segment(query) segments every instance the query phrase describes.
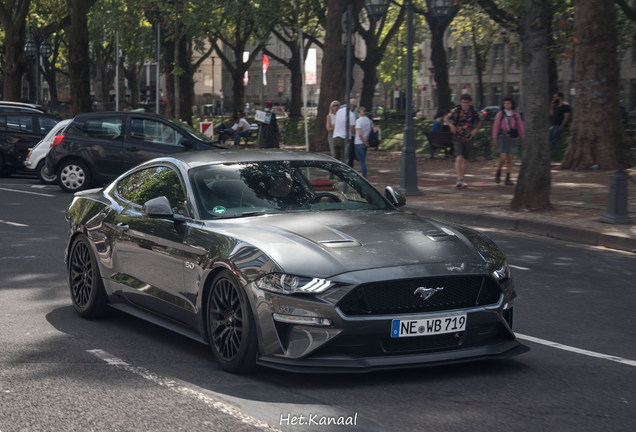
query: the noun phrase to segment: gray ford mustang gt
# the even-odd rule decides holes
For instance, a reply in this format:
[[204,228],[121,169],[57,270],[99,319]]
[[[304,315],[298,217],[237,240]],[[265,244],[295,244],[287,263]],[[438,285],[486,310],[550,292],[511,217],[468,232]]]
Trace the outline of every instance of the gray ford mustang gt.
[[513,332],[515,288],[504,254],[486,235],[462,226],[423,217],[397,210],[405,201],[404,195],[388,186],[383,195],[349,167],[325,155],[277,150],[259,151],[223,150],[189,153],[156,159],[133,168],[105,187],[77,193],[66,213],[68,232],[65,254],[72,304],[79,315],[85,318],[102,317],[114,308],[152,322],[209,345],[218,363],[227,371],[241,373],[252,371],[259,365],[296,372],[366,372],[379,369],[416,367],[517,355],[530,350],[518,341]]

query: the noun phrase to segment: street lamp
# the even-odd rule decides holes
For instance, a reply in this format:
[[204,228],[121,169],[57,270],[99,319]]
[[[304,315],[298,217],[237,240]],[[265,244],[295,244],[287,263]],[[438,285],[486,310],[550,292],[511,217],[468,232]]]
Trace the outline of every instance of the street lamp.
[[449,16],[453,10],[455,6],[455,0],[427,0],[426,3],[429,10],[438,21],[442,22],[446,20]]
[[31,35],[25,44],[25,51],[27,55],[36,61],[36,103],[42,105],[42,100],[40,87],[41,57],[47,58],[51,56],[52,52],[51,46],[46,39],[46,34],[45,29],[31,28]]
[[381,20],[386,13],[388,9],[390,2],[389,0],[365,0],[365,6],[367,13],[373,20],[377,21]]

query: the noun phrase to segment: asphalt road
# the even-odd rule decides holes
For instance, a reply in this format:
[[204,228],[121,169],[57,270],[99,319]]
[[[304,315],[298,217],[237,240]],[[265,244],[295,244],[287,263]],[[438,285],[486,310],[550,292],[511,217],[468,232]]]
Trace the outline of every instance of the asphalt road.
[[[72,198],[55,186],[42,187],[35,178],[0,178],[0,432],[27,431],[226,431],[270,430],[317,431],[346,430],[377,431],[629,431],[635,430],[636,380],[636,334],[631,313],[636,309],[636,255],[574,244],[548,238],[495,230],[484,230],[507,252],[519,295],[516,305],[516,332],[533,351],[512,359],[360,375],[300,375],[264,369],[252,375],[236,376],[221,371],[206,346],[126,315],[91,321],[81,319],[72,310],[62,258],[65,230],[63,212]],[[316,423],[332,418],[356,425],[292,425],[301,421],[308,422],[311,415]]]

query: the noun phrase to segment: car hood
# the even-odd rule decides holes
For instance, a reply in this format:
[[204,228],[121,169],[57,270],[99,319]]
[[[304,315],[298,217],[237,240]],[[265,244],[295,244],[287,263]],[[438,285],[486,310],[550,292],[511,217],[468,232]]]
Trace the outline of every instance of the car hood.
[[[487,237],[467,228],[448,224],[408,213],[380,211],[327,211],[318,213],[301,213],[261,216],[227,220],[221,228],[226,234],[253,245],[265,252],[287,273],[301,274],[311,274],[317,277],[326,277],[346,272],[387,267],[437,263],[481,263],[492,260],[477,249],[475,243],[492,243]],[[212,228],[220,222],[214,221],[205,223]],[[488,249],[498,252],[498,248],[493,243]]]

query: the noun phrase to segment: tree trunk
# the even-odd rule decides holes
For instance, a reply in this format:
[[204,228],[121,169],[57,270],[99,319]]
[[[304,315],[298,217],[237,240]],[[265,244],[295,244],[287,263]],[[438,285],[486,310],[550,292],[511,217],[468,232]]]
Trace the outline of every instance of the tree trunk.
[[549,125],[547,112],[550,100],[548,91],[549,85],[548,21],[547,0],[528,2],[528,12],[519,20],[519,32],[521,44],[521,54],[523,75],[522,80],[523,105],[525,137],[523,141],[522,160],[522,165],[511,206],[514,211],[530,210],[535,211],[543,211],[551,209],[550,198],[550,170],[551,166],[549,140]]
[[292,57],[289,61],[289,69],[291,73],[291,92],[290,117],[295,118],[302,117],[302,113],[301,108],[303,104],[302,101],[302,86],[304,78],[302,73],[300,57],[298,51],[298,43],[296,40],[295,47],[292,53]]
[[43,83],[45,80],[48,84],[49,90],[49,103],[58,103],[58,96],[56,82],[56,73],[54,67],[54,63],[57,59],[57,57],[54,57],[52,62],[45,58],[43,60],[44,65],[42,75],[43,73]]
[[[558,67],[556,58],[556,50],[550,50],[549,57],[549,93],[550,97],[558,92]],[[555,47],[557,44],[553,31],[552,23],[554,15],[551,6],[548,9],[548,32],[550,39],[550,46]]]
[[[174,118],[175,114],[174,82],[174,76],[172,73],[174,58],[174,44],[172,41],[162,37],[162,47],[163,73],[165,81],[165,89],[164,93],[166,101],[167,101],[165,115],[168,117]],[[161,28],[168,28],[165,24]]]
[[474,99],[476,102],[478,110],[486,106],[484,99],[483,71],[484,69],[483,61],[477,42],[475,32],[476,31],[473,26],[471,33],[472,33],[473,46],[473,50],[475,61],[475,68],[477,76],[478,83],[477,84],[477,94]]
[[363,72],[362,87],[361,95],[359,105],[366,108],[368,112],[371,112],[373,105],[373,100],[378,80],[376,70],[381,61],[376,60],[377,56],[373,56],[367,51],[367,58],[359,64]]
[[244,73],[246,70],[242,61],[237,58],[236,65],[235,69],[232,75],[233,82],[232,86],[233,94],[233,100],[231,118],[238,112],[243,112],[244,108],[244,103],[245,87],[243,81]]
[[621,119],[618,97],[618,84],[619,74],[617,58],[617,29],[615,8],[593,0],[576,0],[574,4],[575,10],[575,79],[577,83],[574,103],[571,139],[561,165],[562,169],[584,170],[595,164],[599,164],[602,169],[616,169],[620,166],[627,166],[627,155],[628,145]]
[[188,78],[193,75],[192,65],[188,53],[188,41],[185,33],[180,37],[179,58],[180,68],[184,72],[179,76],[180,92],[180,119],[188,124],[192,127],[192,110],[193,102],[192,98],[194,81]]
[[326,117],[329,112],[329,105],[334,100],[344,101],[346,89],[346,46],[341,43],[341,36],[342,32],[341,23],[342,15],[346,9],[348,3],[341,0],[328,0],[328,12],[325,32],[322,64],[321,85],[314,135],[310,145],[310,151],[316,152],[329,150],[327,138]]
[[69,0],[69,13],[71,17],[71,28],[69,48],[69,70],[71,101],[70,106],[70,113],[73,117],[78,114],[92,111],[90,93],[90,87],[89,64],[87,60],[89,57],[89,50],[88,17],[87,19],[88,8],[85,0]]
[[3,19],[2,25],[4,28],[5,61],[4,74],[4,100],[11,101],[20,101],[21,97],[21,78],[26,69],[27,56],[24,52],[25,38],[25,22],[18,26],[10,22],[4,22]]
[[431,33],[431,60],[435,71],[434,76],[437,88],[438,98],[438,109],[450,110],[452,107],[451,95],[449,81],[447,57],[444,45],[444,33],[455,17],[461,8],[461,3],[453,9],[453,10],[444,21],[440,23],[437,18],[434,17],[430,11],[424,14]]

